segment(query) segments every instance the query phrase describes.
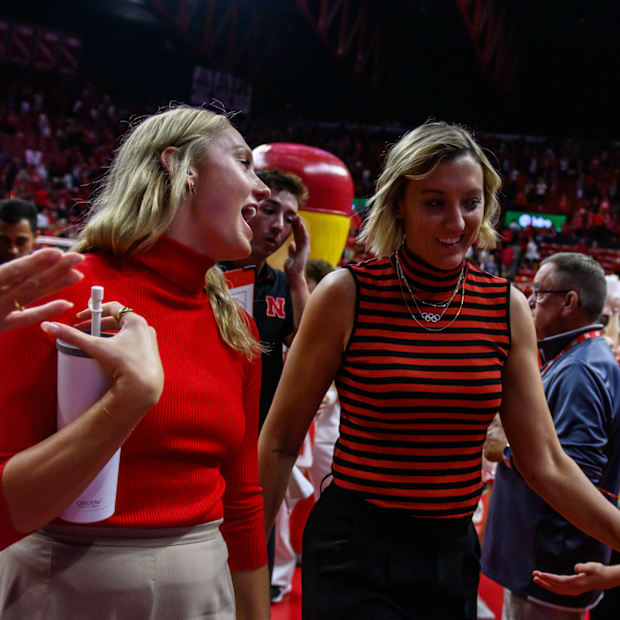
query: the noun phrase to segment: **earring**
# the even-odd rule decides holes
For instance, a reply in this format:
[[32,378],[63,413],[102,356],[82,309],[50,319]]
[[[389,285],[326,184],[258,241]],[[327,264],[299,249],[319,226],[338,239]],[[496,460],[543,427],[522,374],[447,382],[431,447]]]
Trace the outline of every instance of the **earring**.
[[192,180],[188,179],[186,183],[187,189],[192,195],[195,195],[196,192],[194,183]]

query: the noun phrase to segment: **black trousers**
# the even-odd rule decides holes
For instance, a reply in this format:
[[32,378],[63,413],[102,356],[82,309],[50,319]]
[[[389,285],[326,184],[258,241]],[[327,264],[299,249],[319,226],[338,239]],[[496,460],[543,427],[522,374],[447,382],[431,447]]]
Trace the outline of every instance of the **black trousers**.
[[304,620],[475,620],[480,550],[478,539],[470,519],[416,519],[396,511],[375,507],[354,493],[340,488],[332,483],[322,495],[310,515],[304,532],[302,562],[302,616]]

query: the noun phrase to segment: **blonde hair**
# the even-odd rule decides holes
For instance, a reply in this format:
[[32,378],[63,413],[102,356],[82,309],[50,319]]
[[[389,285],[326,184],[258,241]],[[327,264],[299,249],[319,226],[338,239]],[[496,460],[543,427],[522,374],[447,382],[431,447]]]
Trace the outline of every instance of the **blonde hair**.
[[[186,183],[190,166],[205,157],[210,141],[221,131],[232,126],[227,117],[203,109],[186,106],[179,106],[161,111],[143,120],[124,138],[93,202],[87,222],[72,249],[79,252],[101,250],[123,259],[146,252],[169,227],[187,190]],[[217,267],[213,267],[205,274],[205,290],[209,297],[221,337],[231,348],[251,358],[262,350],[250,330],[244,314],[230,295],[223,275]],[[166,170],[159,159],[166,147],[176,147],[172,157],[170,170]]]
[[468,153],[474,156],[481,165],[484,183],[484,213],[479,235],[479,248],[492,248],[496,246],[497,233],[494,226],[499,217],[500,206],[496,195],[502,182],[500,177],[470,133],[463,127],[442,122],[428,122],[407,133],[389,149],[384,169],[377,182],[375,193],[369,202],[370,212],[360,236],[360,241],[377,256],[386,256],[398,249],[403,241],[404,225],[398,218],[398,203],[403,198],[408,178],[423,178],[431,174],[441,162]]

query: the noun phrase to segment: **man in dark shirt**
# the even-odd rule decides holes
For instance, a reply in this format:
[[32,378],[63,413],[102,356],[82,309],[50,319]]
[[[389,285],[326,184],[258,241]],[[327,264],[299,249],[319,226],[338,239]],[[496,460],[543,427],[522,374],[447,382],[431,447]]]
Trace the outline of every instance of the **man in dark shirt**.
[[[274,169],[259,172],[258,176],[271,189],[271,195],[259,204],[256,215],[248,221],[253,233],[251,256],[242,260],[223,264],[224,269],[236,268],[252,265],[256,266],[256,279],[254,293],[253,316],[257,325],[261,342],[267,349],[263,356],[259,427],[262,426],[272,401],[282,372],[283,362],[283,345],[290,346],[299,324],[309,293],[304,274],[309,252],[309,236],[301,218],[297,213],[300,206],[307,198],[307,190],[302,181],[295,175]],[[289,254],[282,271],[273,268],[265,261],[282,246],[289,237],[292,231],[294,238],[289,247]]]

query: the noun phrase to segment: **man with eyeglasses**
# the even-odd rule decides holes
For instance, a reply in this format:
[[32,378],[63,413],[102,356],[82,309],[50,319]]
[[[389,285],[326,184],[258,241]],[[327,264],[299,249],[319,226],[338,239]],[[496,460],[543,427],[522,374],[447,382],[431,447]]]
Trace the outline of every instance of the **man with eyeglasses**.
[[[620,480],[620,369],[612,351],[602,336],[602,326],[597,322],[605,302],[607,289],[604,272],[598,262],[586,255],[577,253],[558,253],[544,260],[535,277],[529,301],[539,342],[543,387],[559,439],[565,452],[575,460],[589,478],[610,501],[616,501]],[[531,580],[533,569],[569,575],[576,563],[588,561],[608,562],[611,550],[578,530],[553,510],[527,486],[512,458],[504,436],[503,443],[484,451],[487,458],[500,461],[493,491],[483,546],[482,569],[487,576],[504,586],[504,609],[502,617],[506,620],[574,620],[584,618],[586,610],[596,605],[602,596],[601,591],[590,591],[577,596],[561,596],[539,586]]]

